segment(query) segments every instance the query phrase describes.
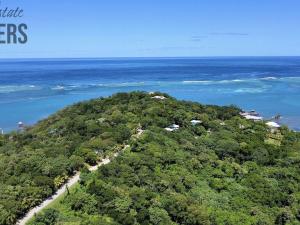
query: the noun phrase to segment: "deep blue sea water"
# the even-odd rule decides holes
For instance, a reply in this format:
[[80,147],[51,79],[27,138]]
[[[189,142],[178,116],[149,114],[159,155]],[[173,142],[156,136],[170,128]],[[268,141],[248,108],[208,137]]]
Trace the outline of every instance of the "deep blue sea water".
[[166,92],[175,97],[181,99],[197,101],[203,103],[225,105],[234,104],[246,110],[254,109],[267,118],[280,113],[283,117],[281,122],[288,125],[292,128],[300,130],[300,57],[222,57],[220,58],[133,58],[111,59],[82,59],[0,60],[0,128],[9,131],[17,128],[17,122],[22,121],[28,125],[33,124],[69,104],[80,101],[101,96],[108,96],[117,92],[125,92],[137,90]]

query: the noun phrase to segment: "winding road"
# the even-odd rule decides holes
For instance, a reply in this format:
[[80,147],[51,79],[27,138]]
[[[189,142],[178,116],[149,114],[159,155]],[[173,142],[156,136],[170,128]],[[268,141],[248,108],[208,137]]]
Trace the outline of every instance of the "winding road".
[[[67,191],[67,187],[71,187],[72,186],[78,182],[80,178],[80,172],[77,172],[74,176],[69,178],[68,182],[58,189],[56,193],[44,201],[38,206],[34,208],[33,208],[21,219],[15,224],[18,225],[25,225],[28,221],[32,219],[32,217],[43,210],[44,209],[50,204],[62,195]],[[105,158],[100,162],[96,165],[89,168],[90,172],[96,171],[98,168],[111,162],[111,159],[107,158]],[[121,151],[117,152],[113,155],[113,158],[116,158],[119,154],[131,146],[129,145],[125,145]],[[138,138],[143,134],[144,130],[140,129],[137,129],[137,134],[136,134],[131,137],[135,137]]]
[[[32,209],[21,219],[15,224],[20,225],[24,225],[35,215],[40,212],[44,209],[50,204],[62,195],[67,191],[67,186],[70,187],[77,183],[79,181],[80,177],[80,172],[77,172],[74,176],[69,179],[68,182],[58,189],[56,193],[47,199],[38,206]],[[111,159],[107,158],[105,158],[95,166],[89,168],[90,172],[96,171],[98,168],[111,162]],[[115,153],[113,156],[113,158],[117,157],[119,154],[129,147],[131,147],[129,145],[125,145],[123,149],[119,152]],[[139,137],[142,133],[143,132],[139,133],[138,134]]]

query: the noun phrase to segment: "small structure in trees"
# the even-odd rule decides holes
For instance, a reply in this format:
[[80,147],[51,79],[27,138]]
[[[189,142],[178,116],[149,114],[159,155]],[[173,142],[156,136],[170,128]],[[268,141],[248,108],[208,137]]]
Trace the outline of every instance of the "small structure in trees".
[[255,110],[252,110],[248,112],[241,112],[240,115],[248,120],[258,121],[262,121],[263,119],[264,118],[260,116]]
[[201,120],[192,120],[190,121],[193,126],[203,123]]
[[278,123],[271,121],[267,122],[266,124],[270,129],[272,133],[273,133],[277,132],[280,127],[281,127]]
[[165,128],[165,130],[172,132],[177,130],[181,127],[179,125],[173,124],[174,125],[170,125],[170,126]]
[[154,96],[150,98],[154,99],[163,100],[167,98],[164,96]]

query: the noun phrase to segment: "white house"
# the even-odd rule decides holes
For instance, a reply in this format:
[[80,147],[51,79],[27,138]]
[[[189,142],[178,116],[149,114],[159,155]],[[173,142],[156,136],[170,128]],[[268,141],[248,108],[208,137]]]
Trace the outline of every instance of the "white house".
[[264,120],[263,119],[263,117],[259,116],[259,114],[254,110],[252,110],[248,112],[241,112],[240,115],[249,120],[260,121]]
[[260,121],[264,120],[263,119],[263,117],[250,115],[245,115],[244,117],[249,120]]
[[167,131],[172,132],[175,130],[173,129],[168,127],[164,129]]
[[167,98],[163,96],[162,96],[153,96],[152,99],[154,99],[163,100]]
[[195,125],[200,124],[203,122],[200,120],[191,120],[191,122],[190,120],[191,124],[195,126]]
[[24,130],[25,126],[23,122],[19,121],[21,122],[18,122],[18,129],[20,130]]
[[281,127],[278,123],[270,121],[271,122],[268,122],[265,124],[271,128],[280,128]]
[[174,125],[170,125],[170,126],[165,128],[165,130],[172,132],[179,129],[181,127],[179,125],[173,124]]
[[273,133],[276,133],[279,127],[280,128],[281,127],[278,123],[271,121],[267,122],[266,125],[271,129],[269,130]]
[[265,123],[268,124],[266,125],[273,128],[277,128],[281,127],[278,123],[270,121],[270,122]]

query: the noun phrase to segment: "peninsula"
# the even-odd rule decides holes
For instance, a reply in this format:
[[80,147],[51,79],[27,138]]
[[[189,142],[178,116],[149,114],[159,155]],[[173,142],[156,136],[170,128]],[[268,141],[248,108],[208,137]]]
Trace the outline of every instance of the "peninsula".
[[[99,98],[75,104],[60,111],[24,131],[0,135],[0,225],[12,225],[37,206],[43,206],[48,199],[56,195],[58,189],[61,194],[61,189],[73,175],[79,183],[54,205],[33,216],[28,224],[80,224],[84,225],[103,224],[113,225],[124,224],[186,224],[190,225],[205,224],[296,224],[300,222],[299,187],[300,178],[299,163],[300,134],[292,131],[284,126],[272,128],[264,121],[255,121],[244,118],[240,109],[234,106],[223,107],[176,100],[171,96],[161,93],[132,92],[116,94],[107,98]],[[104,159],[110,159],[107,164],[100,163]],[[91,166],[96,166],[97,171],[90,171]],[[80,178],[76,177],[80,171]]]

